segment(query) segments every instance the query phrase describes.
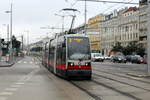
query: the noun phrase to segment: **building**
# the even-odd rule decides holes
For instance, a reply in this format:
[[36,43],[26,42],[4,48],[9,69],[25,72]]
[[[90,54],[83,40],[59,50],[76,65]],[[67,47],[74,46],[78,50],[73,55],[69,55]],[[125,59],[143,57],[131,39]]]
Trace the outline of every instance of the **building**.
[[121,42],[122,46],[126,46],[131,42],[135,42],[133,41],[138,42],[139,40],[139,11],[137,7],[131,7],[129,8],[124,11],[118,16],[118,20],[120,20],[119,24],[118,25],[118,35],[120,32],[120,37],[116,39],[116,41]]
[[72,30],[74,33],[83,34],[84,34],[85,26],[85,24],[82,24]]
[[115,43],[118,30],[117,31],[118,24],[118,20],[117,11],[114,11],[113,13],[105,15],[104,17],[104,21],[102,23],[102,27],[101,28],[102,32],[101,37],[101,43],[102,49],[101,50],[103,55],[109,55],[110,50],[111,52],[112,46],[112,45],[116,44]]
[[87,35],[89,36],[91,45],[91,50],[95,50],[100,51],[101,49],[101,28],[99,28],[103,26],[101,26],[102,24],[102,22],[104,18],[104,15],[103,14],[99,14],[93,17],[88,20],[87,31]]
[[139,39],[140,39],[139,43],[143,45],[145,47],[145,51],[147,47],[147,31],[148,19],[147,15],[148,17],[148,10],[147,12],[148,8],[147,0],[140,0],[139,11],[139,25],[140,23],[139,28]]
[[134,7],[129,7],[131,8],[126,8],[121,10],[117,12],[118,11],[115,11],[112,13],[105,16],[105,20],[103,21],[102,28],[103,32],[102,30],[102,51],[104,55],[110,55],[113,44],[114,45],[118,42],[120,42],[122,46],[127,46],[130,42],[137,41],[138,43],[139,39],[139,12],[138,8]]

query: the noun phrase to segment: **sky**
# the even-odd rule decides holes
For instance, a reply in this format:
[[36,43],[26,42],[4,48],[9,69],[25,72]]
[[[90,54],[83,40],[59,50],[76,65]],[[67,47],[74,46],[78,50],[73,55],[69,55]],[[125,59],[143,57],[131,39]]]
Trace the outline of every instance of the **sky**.
[[[56,14],[63,15],[69,12],[65,12],[61,9],[68,8],[73,8],[78,10],[80,12],[76,12],[76,17],[74,25],[74,27],[76,27],[84,23],[84,3],[83,1],[71,0],[0,0],[0,37],[3,38],[7,38],[7,24],[10,24],[10,14],[5,12],[10,10],[10,5],[12,1],[13,5],[13,13],[12,11],[13,19],[13,26],[12,30],[14,35],[16,36],[18,40],[22,38],[19,37],[22,35],[24,36],[24,43],[27,43],[27,37],[29,37],[29,43],[33,43],[42,39],[47,36],[51,37],[54,33],[58,32],[62,32],[61,31],[60,29],[44,29],[41,27],[48,27],[61,28],[62,26],[62,17],[54,15]],[[105,14],[113,12],[113,10],[117,9],[121,9],[128,6],[138,6],[136,5],[114,4],[106,3],[88,2],[87,3],[87,19],[93,17],[98,14],[103,13]],[[67,16],[64,18],[64,22],[65,28],[69,28],[71,24],[71,17]],[[140,1],[138,0],[119,0],[120,1],[128,2],[137,3]],[[107,1],[118,1],[118,0],[106,0]],[[72,11],[68,13],[72,14]]]

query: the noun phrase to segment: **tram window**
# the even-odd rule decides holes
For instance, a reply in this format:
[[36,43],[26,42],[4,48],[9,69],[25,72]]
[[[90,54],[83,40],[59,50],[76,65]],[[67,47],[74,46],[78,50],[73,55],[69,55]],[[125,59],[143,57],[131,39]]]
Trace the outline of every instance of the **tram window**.
[[65,64],[66,62],[66,48],[64,46],[62,49],[62,64]]
[[61,46],[59,44],[57,47],[57,64],[61,64],[61,57],[62,53]]
[[63,45],[58,45],[57,48],[57,64],[65,64],[66,62],[66,48],[64,47],[61,46]]
[[54,53],[55,47],[51,47],[50,50],[49,54],[49,58],[52,60],[54,60]]

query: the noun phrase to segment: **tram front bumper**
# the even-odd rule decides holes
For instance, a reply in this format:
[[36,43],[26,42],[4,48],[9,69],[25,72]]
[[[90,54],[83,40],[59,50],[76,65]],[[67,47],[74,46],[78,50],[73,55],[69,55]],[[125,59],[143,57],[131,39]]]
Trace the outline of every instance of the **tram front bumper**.
[[91,70],[67,70],[67,75],[70,76],[82,76],[80,77],[84,76],[82,77],[86,76],[84,77],[88,76],[91,76],[92,72]]

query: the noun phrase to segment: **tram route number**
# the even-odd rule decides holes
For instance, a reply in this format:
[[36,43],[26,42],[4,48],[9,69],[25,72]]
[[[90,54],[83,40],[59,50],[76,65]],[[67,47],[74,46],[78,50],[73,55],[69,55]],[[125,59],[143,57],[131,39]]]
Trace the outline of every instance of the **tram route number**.
[[74,42],[79,42],[83,41],[83,38],[71,38],[70,37],[69,42],[76,41]]

